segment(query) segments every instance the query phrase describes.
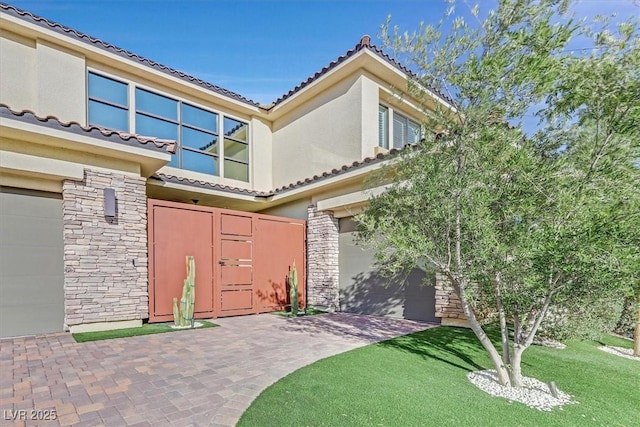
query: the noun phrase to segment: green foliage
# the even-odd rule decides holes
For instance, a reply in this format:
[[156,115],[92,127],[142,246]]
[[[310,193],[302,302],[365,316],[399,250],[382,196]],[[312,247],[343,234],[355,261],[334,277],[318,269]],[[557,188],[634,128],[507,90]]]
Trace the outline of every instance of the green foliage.
[[[506,0],[482,22],[472,26],[459,17],[449,20],[451,31],[443,32],[444,19],[438,26],[423,26],[415,33],[403,33],[387,24],[383,29],[386,42],[407,65],[419,71],[409,82],[408,89],[425,113],[424,127],[434,133],[416,146],[402,151],[371,183],[392,182],[390,190],[370,200],[370,207],[358,217],[360,242],[376,249],[378,260],[389,275],[417,265],[440,273],[451,281],[475,330],[499,370],[503,365],[477,322],[474,309],[492,307],[494,313],[504,313],[515,329],[513,346],[520,352],[529,347],[551,303],[566,309],[581,309],[573,300],[588,305],[614,293],[638,292],[640,272],[640,194],[638,190],[640,149],[640,42],[636,25],[630,23],[614,28],[606,22],[593,29],[562,15],[569,3],[551,0]],[[595,44],[592,51],[572,51],[567,44],[576,36]],[[537,131],[524,133],[526,116],[534,114],[538,117]],[[441,103],[433,93],[439,92],[455,100],[454,106]]]
[[538,334],[542,337],[562,341],[569,339],[587,339],[596,340],[604,333],[609,333],[615,329],[622,315],[624,306],[624,299],[617,295],[612,295],[595,300],[589,297],[573,299],[568,307],[566,303],[551,306],[547,315],[542,323]]
[[628,337],[632,337],[635,324],[636,320],[634,317],[637,311],[636,302],[630,297],[626,298],[626,299],[620,316],[616,323],[614,331],[618,334]]
[[294,317],[298,315],[299,307],[298,277],[296,264],[294,259],[292,266],[290,268],[288,276],[288,280],[290,288],[291,313]]
[[173,297],[173,310],[175,327],[183,327],[193,325],[195,301],[195,261],[193,256],[187,256],[186,259],[187,276],[184,282],[179,307],[178,305],[177,298]]

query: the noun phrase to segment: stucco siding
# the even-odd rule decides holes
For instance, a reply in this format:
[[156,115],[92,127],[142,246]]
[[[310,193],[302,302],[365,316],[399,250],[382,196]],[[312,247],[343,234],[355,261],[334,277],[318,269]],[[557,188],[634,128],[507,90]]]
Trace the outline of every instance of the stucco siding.
[[362,94],[361,117],[361,153],[361,159],[375,155],[375,149],[378,145],[378,116],[379,94],[380,86],[368,77],[362,76]]
[[251,159],[252,179],[253,189],[260,191],[270,191],[273,187],[272,171],[271,167],[272,161],[272,136],[269,122],[253,117],[250,123],[251,131],[251,145],[253,154]]
[[75,121],[81,124],[86,124],[86,80],[85,61],[84,57],[50,44],[38,41],[37,46],[37,52],[38,66],[37,64],[39,113],[43,115],[53,115],[64,121]]
[[85,106],[86,102],[86,90],[85,61],[84,57],[55,45],[39,40],[38,41],[14,34],[4,30],[0,39],[0,101],[15,110],[29,109],[42,116],[54,115],[63,121],[75,121],[81,124],[86,124]]
[[273,185],[277,187],[328,171],[347,163],[361,159],[361,122],[362,78],[357,76],[352,76],[328,89],[321,94],[282,118],[275,121],[273,125]]
[[0,102],[4,103],[17,110],[36,108],[38,97],[37,92],[36,45],[35,41],[3,30],[0,34]]
[[299,219],[306,220],[308,219],[308,207],[311,202],[311,198],[304,198],[273,207],[267,209],[259,212],[263,214]]

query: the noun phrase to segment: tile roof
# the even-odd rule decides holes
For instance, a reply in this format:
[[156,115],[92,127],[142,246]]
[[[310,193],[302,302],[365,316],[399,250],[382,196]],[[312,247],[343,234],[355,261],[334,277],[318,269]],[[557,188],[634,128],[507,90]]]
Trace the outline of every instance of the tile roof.
[[113,45],[57,23],[51,21],[15,7],[4,3],[0,3],[0,9],[12,16],[35,23],[37,25],[74,38],[78,40],[110,52],[127,59],[130,59],[157,70],[202,87],[206,89],[233,99],[260,108],[260,104],[236,93],[207,82],[156,62]]
[[195,187],[212,189],[230,193],[258,197],[269,197],[280,194],[337,176],[369,165],[381,162],[402,151],[402,149],[392,149],[387,153],[366,158],[327,172],[279,187],[271,191],[264,192],[245,189],[198,180],[190,179],[162,173],[157,173],[154,178],[162,181],[187,185]]
[[[281,103],[303,89],[307,86],[361,51],[366,49],[373,53],[380,58],[389,64],[412,78],[418,77],[415,73],[387,54],[380,48],[370,43],[370,37],[366,34],[354,47],[322,69],[276,100],[270,108],[272,108]],[[446,102],[454,105],[454,101],[441,93],[434,88],[428,87],[427,89]]]
[[[40,26],[74,38],[86,43],[116,54],[124,58],[133,60],[144,65],[181,79],[187,82],[192,83],[211,91],[252,106],[261,108],[268,111],[302,90],[307,86],[361,51],[367,49],[392,66],[411,77],[416,78],[416,74],[386,53],[380,48],[370,43],[370,37],[365,35],[354,47],[311,76],[269,105],[265,106],[236,93],[161,64],[75,30],[4,3],[0,3],[0,9],[12,16],[35,23]],[[453,100],[432,88],[427,88],[433,93],[448,103],[453,104]]]
[[44,126],[54,129],[58,129],[80,135],[85,135],[107,141],[137,146],[140,145],[158,151],[167,152],[173,154],[176,152],[177,145],[176,141],[143,136],[116,131],[96,126],[83,126],[76,122],[64,122],[53,116],[42,117],[29,110],[16,111],[4,104],[0,104],[0,118],[7,118]]
[[274,194],[270,192],[263,192],[240,188],[193,179],[186,178],[162,173],[158,173],[153,176],[153,178],[166,182],[186,185],[194,187],[217,190],[230,193],[258,197],[268,197]]

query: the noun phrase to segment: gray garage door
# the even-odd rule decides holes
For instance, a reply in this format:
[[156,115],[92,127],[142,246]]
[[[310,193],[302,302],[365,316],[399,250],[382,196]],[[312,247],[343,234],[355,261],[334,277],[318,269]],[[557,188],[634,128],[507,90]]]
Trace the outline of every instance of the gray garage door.
[[340,219],[339,251],[340,285],[340,302],[342,311],[363,314],[394,317],[414,320],[433,321],[439,320],[435,317],[435,306],[434,287],[421,285],[426,273],[417,269],[411,272],[406,281],[389,279],[378,274],[375,265],[374,251],[364,250],[354,243],[354,221],[350,218]]
[[58,194],[31,191],[0,187],[0,337],[37,334],[62,331],[64,318],[63,273],[63,245],[62,200]]

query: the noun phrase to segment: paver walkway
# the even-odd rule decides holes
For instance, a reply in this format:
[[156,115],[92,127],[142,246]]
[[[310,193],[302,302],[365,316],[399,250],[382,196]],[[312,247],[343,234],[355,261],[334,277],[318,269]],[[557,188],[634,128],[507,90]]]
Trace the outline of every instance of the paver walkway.
[[[172,426],[232,426],[261,391],[282,377],[301,367],[320,359],[368,344],[428,328],[429,324],[383,318],[335,313],[291,319],[271,314],[215,319],[222,327],[76,344],[70,334],[63,334],[0,340],[0,425]],[[56,408],[57,421],[11,421],[12,416],[20,416],[25,409],[27,418]]]

